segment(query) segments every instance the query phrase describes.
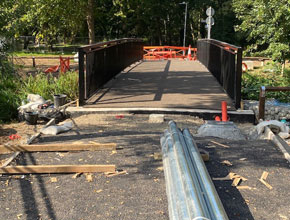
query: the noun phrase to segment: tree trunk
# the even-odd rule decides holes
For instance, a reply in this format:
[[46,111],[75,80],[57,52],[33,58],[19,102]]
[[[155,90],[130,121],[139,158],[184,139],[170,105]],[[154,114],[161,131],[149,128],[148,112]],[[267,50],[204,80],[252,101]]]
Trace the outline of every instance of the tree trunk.
[[285,71],[286,61],[287,60],[283,59],[281,71],[282,72],[282,76],[285,76],[285,73],[284,75]]
[[93,10],[94,4],[94,0],[88,0],[87,15],[87,21],[89,37],[89,44],[93,44],[95,42],[95,38],[94,21],[94,8]]

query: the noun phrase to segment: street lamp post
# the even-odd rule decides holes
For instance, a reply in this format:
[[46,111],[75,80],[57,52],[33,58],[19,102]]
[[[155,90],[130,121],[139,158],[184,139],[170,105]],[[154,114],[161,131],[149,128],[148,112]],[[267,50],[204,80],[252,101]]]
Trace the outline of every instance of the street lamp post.
[[[178,4],[185,4],[185,15],[184,30],[184,36],[183,43],[183,47],[185,47],[186,33],[186,29],[187,15],[187,8],[188,2],[183,2]],[[185,52],[186,51],[183,51],[183,56]]]

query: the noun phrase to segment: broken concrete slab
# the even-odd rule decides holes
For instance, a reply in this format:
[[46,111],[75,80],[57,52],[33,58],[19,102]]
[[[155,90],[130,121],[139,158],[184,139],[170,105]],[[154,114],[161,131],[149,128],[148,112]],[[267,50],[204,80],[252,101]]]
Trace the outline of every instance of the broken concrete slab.
[[246,140],[246,139],[237,126],[232,122],[228,121],[229,122],[211,121],[206,121],[206,123],[199,128],[198,131],[198,135],[201,136],[209,136],[216,137],[233,140]]

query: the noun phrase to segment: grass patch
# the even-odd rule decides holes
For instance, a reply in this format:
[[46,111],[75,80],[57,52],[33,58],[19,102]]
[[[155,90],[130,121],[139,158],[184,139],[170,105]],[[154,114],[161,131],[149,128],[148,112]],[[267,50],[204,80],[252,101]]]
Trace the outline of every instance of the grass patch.
[[66,55],[73,56],[74,54],[70,52],[47,52],[43,53],[39,52],[32,52],[18,51],[20,52],[14,52],[9,54],[11,55],[23,57],[29,56],[40,57],[54,56],[59,57],[61,54],[61,56]]
[[[242,78],[242,99],[247,100],[245,99],[252,100],[258,100],[259,98],[260,86],[275,86],[286,87],[290,85],[290,69],[288,68],[284,70],[284,74],[281,74],[280,70],[273,64],[269,64],[262,68],[257,69],[243,73]],[[267,92],[267,98],[274,98],[281,102],[290,103],[290,92]]]
[[29,94],[37,94],[41,95],[44,99],[49,99],[53,100],[53,95],[56,94],[66,94],[68,99],[73,100],[77,99],[78,95],[78,73],[73,71],[71,71],[59,75],[59,77],[53,77],[44,73],[41,73],[35,76],[30,76],[24,80],[23,81],[23,85],[21,89],[21,97],[24,98]]

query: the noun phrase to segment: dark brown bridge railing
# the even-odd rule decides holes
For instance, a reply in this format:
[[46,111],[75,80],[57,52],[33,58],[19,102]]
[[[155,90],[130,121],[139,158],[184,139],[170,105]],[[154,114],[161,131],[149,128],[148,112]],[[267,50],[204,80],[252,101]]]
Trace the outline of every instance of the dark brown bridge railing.
[[83,105],[86,99],[90,97],[107,82],[119,73],[128,66],[133,63],[143,58],[143,41],[140,39],[121,39],[112,41],[99,43],[92,45],[86,46],[79,48],[79,99],[80,105]]
[[242,51],[241,47],[234,46],[223,42],[211,39],[202,39],[197,41],[197,58],[202,64],[206,66],[211,73],[212,73],[223,88],[234,102],[236,108],[240,108],[241,96],[241,86],[242,64]]

